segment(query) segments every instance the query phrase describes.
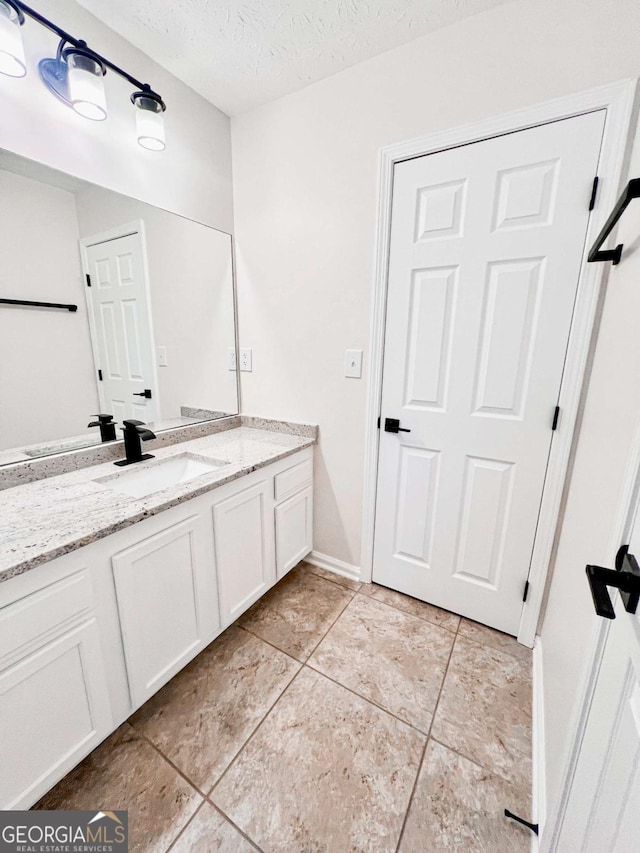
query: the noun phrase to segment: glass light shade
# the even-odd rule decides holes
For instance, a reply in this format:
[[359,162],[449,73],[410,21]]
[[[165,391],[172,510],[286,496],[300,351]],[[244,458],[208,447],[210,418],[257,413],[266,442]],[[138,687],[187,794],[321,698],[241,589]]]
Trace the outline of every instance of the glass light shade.
[[163,113],[162,105],[156,99],[140,95],[135,98],[136,114],[136,126],[138,142],[143,148],[154,151],[161,151],[165,149],[165,137]]
[[26,75],[26,63],[21,31],[21,22],[20,17],[14,8],[0,0],[0,73],[12,77],[20,78]]
[[96,60],[82,52],[64,51],[68,69],[68,94],[69,100],[75,111],[84,117],[96,121],[101,121],[107,118],[106,99],[103,78],[104,71],[102,65]]

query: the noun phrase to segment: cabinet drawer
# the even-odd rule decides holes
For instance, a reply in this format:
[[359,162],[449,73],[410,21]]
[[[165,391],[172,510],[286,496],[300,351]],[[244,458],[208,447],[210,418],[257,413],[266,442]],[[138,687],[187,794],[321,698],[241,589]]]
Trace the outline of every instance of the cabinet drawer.
[[9,605],[0,610],[0,668],[17,652],[25,653],[38,644],[52,637],[72,620],[89,612],[92,604],[92,592],[90,578],[87,570],[81,570]]
[[275,500],[280,501],[284,500],[306,487],[311,485],[313,476],[313,460],[309,458],[276,475],[275,478]]

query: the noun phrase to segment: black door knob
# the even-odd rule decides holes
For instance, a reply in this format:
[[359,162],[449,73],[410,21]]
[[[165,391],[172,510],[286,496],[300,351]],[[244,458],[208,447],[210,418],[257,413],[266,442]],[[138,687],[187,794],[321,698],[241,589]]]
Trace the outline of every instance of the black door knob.
[[152,397],[152,393],[150,389],[146,389],[142,392],[135,392],[134,391],[133,396],[139,396],[143,397],[147,399],[151,399]]

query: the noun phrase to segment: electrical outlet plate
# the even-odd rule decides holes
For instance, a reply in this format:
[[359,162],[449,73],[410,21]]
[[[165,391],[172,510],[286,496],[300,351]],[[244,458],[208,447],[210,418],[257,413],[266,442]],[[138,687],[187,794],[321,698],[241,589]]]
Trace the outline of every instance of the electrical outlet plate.
[[158,346],[156,349],[157,357],[157,367],[167,367],[168,365],[166,347],[162,346]]
[[244,372],[252,372],[252,348],[240,348],[240,370]]
[[236,349],[230,347],[227,351],[227,366],[229,371],[235,371],[237,368]]

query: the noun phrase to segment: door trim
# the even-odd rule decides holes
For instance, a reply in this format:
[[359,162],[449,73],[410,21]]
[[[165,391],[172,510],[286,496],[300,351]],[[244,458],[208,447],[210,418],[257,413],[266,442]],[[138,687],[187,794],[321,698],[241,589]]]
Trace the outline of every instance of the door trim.
[[[152,300],[145,228],[143,220],[136,220],[79,240],[82,268],[84,277],[90,274],[90,268],[88,260],[87,251],[92,246],[129,236],[137,235],[140,241],[142,253],[142,266],[144,286],[147,305],[147,317],[151,347],[152,379],[155,397],[156,420],[160,420],[160,392],[157,365]],[[95,374],[100,408],[104,411],[105,402],[103,390],[98,379],[99,356],[97,344],[97,332],[95,326],[92,295],[91,287],[84,287],[85,293]]]
[[629,131],[636,91],[636,80],[626,80],[557,99],[500,116],[385,147],[379,151],[378,178],[378,211],[373,294],[370,325],[371,357],[366,407],[361,562],[361,581],[370,582],[372,578],[379,440],[378,420],[381,401],[394,165],[398,162],[599,110],[607,110],[598,170],[599,191],[595,209],[589,221],[567,353],[558,403],[562,411],[562,419],[552,442],[529,578],[530,591],[527,603],[523,605],[518,640],[529,647],[533,646],[557,527],[595,319],[606,265],[585,263],[587,251],[616,201],[628,148]]

